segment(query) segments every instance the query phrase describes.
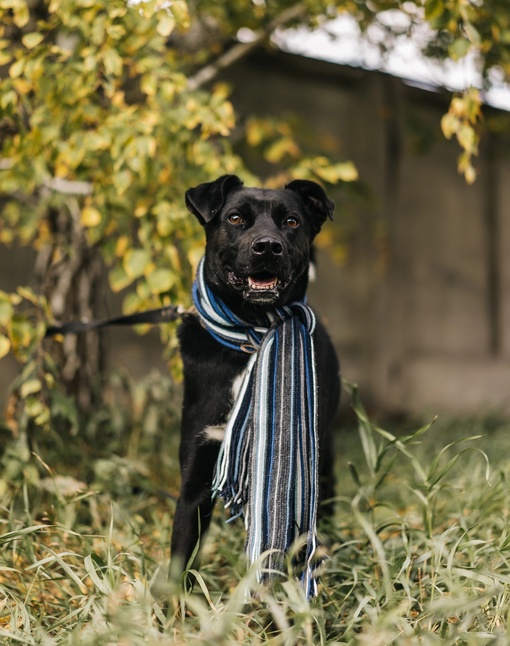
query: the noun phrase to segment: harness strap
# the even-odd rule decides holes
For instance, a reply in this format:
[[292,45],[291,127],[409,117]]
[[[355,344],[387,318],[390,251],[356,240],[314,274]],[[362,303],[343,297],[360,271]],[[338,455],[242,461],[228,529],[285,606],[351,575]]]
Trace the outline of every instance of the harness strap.
[[74,321],[58,325],[51,325],[47,327],[45,334],[45,338],[52,337],[58,335],[75,334],[109,326],[131,326],[144,323],[156,324],[173,322],[178,319],[188,311],[180,305],[170,305],[164,307],[102,320],[90,321]]

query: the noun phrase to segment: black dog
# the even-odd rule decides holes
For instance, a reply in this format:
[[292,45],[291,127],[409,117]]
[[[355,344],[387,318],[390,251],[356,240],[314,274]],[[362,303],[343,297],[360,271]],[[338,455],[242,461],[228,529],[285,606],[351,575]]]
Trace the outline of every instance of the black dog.
[[[237,176],[225,175],[213,182],[200,185],[186,192],[186,205],[205,228],[206,244],[204,271],[208,287],[239,317],[252,316],[304,298],[308,283],[311,243],[327,218],[332,217],[333,205],[319,185],[312,181],[294,180],[282,190],[245,188]],[[171,575],[177,578],[186,567],[209,525],[214,504],[211,495],[213,474],[226,422],[232,407],[236,380],[244,371],[251,354],[230,349],[219,343],[201,324],[196,314],[186,315],[178,333],[184,367],[184,393],[180,453],[182,483],[173,526]],[[318,398],[319,476],[320,500],[327,500],[333,496],[333,450],[330,429],[339,401],[339,369],[334,348],[322,324],[317,321],[314,337]]]

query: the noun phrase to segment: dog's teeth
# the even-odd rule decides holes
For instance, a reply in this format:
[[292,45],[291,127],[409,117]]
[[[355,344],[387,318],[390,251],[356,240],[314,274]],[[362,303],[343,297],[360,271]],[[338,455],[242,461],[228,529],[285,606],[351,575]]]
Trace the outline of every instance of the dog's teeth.
[[251,289],[258,289],[262,290],[273,289],[277,286],[277,278],[273,277],[268,279],[262,279],[258,278],[248,277],[248,284]]

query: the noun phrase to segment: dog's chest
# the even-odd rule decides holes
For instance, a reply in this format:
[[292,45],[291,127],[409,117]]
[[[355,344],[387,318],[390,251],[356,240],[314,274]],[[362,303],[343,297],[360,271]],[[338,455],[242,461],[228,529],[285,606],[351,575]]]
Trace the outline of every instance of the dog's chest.
[[[222,442],[224,438],[226,426],[227,422],[216,425],[209,425],[204,428],[203,435],[203,439],[209,442]],[[237,399],[243,383],[247,370],[248,369],[244,369],[233,380],[231,388],[231,407],[227,417],[227,421]]]

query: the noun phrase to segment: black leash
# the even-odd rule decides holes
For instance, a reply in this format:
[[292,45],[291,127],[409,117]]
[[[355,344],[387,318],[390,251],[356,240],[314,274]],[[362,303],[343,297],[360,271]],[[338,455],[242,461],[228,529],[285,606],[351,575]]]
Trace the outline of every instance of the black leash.
[[187,310],[180,305],[171,305],[164,307],[145,311],[97,321],[76,321],[67,323],[60,325],[51,325],[46,328],[45,338],[51,337],[57,335],[76,334],[104,327],[122,325],[131,326],[144,323],[156,324],[173,322],[181,317]]

